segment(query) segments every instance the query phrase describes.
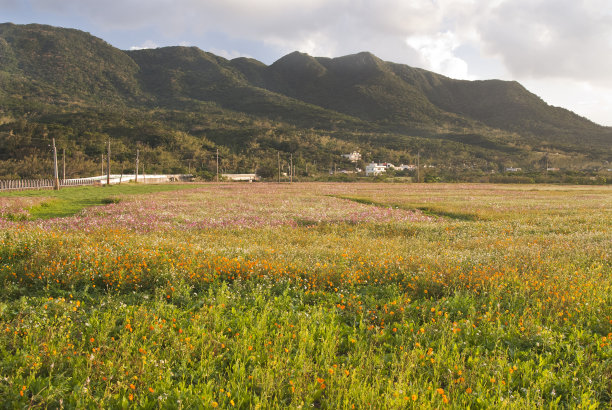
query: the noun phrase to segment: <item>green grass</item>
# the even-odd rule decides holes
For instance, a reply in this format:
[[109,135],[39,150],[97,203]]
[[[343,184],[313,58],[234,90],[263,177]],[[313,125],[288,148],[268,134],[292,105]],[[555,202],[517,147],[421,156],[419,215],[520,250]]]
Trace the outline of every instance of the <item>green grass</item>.
[[29,219],[45,219],[71,216],[88,207],[120,202],[122,197],[129,196],[188,189],[191,189],[198,185],[186,184],[119,184],[121,185],[100,186],[64,187],[57,191],[49,190],[32,190],[13,192],[0,192],[0,197],[43,197],[48,199],[29,209]]
[[410,211],[418,210],[422,212],[426,215],[437,217],[443,217],[457,220],[468,221],[484,220],[486,217],[474,213],[457,210],[451,205],[422,206],[416,203],[400,203],[391,201],[381,202],[369,198],[352,196],[334,195],[329,195],[337,198],[349,200],[358,203],[380,207],[402,209]]
[[[458,408],[609,408],[612,404],[612,241],[612,191],[605,187],[525,187],[492,185],[290,184],[208,184],[179,194],[159,192],[143,196],[121,194],[118,205],[88,210],[83,217],[43,221],[1,221],[0,250],[0,408],[254,408],[401,409]],[[428,207],[487,218],[474,220],[448,217],[399,219],[411,212],[388,208],[390,203],[409,209]],[[260,218],[276,223],[261,226],[251,222]],[[361,199],[348,202],[335,196]]]

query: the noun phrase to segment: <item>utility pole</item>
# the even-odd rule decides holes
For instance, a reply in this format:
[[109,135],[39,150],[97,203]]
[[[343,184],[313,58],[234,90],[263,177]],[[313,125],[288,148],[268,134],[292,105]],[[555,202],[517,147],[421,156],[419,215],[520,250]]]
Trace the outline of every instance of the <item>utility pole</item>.
[[417,151],[417,182],[420,182],[420,151]]
[[293,177],[293,167],[292,156],[292,152],[290,155],[290,183],[292,183]]
[[218,184],[219,180],[219,150],[217,147],[216,152],[216,181]]
[[136,158],[136,165],[135,180],[136,184],[138,181],[139,163],[139,149],[137,149]]
[[278,160],[278,183],[280,183],[281,176],[280,159],[280,152],[277,152]]
[[57,151],[55,143],[55,138],[53,138],[53,150],[54,170],[54,190],[59,190],[58,165],[57,162]]
[[65,148],[63,148],[63,176],[62,180],[65,182],[66,177],[66,173],[65,156]]
[[105,175],[104,174],[104,154],[101,154],[101,176]]
[[110,184],[110,157],[111,153],[110,144],[110,138],[108,141],[107,161],[107,186],[111,185]]

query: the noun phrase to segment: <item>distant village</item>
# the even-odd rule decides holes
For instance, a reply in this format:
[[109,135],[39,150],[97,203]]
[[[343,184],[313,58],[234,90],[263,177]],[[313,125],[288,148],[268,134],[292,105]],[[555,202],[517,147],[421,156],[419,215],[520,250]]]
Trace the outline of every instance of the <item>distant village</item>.
[[[344,174],[360,174],[369,177],[374,177],[389,173],[389,171],[393,171],[391,176],[407,176],[407,174],[420,180],[419,171],[436,168],[436,165],[420,163],[417,157],[417,164],[405,164],[395,165],[389,162],[372,162],[365,164],[362,162],[362,154],[357,150],[347,154],[341,154],[342,158],[354,164],[354,167],[346,167],[347,161],[344,161],[345,166],[340,166],[334,163],[329,171],[329,175]],[[261,176],[255,173],[247,174],[236,174],[225,173],[221,174],[223,180],[238,181],[247,181],[249,182],[261,180]],[[291,181],[296,174],[294,165],[290,165],[291,172],[285,170],[285,165],[282,168],[279,161],[278,177],[280,182],[280,177],[291,177]],[[508,173],[522,173],[523,169],[519,167],[509,166],[503,167],[503,172]],[[546,164],[545,172],[556,172],[561,170],[557,167],[552,167]],[[396,174],[396,172],[404,172],[404,174]],[[490,173],[497,173],[494,169]],[[365,166],[365,170],[361,168]]]
[[[394,164],[385,162],[381,163],[372,162],[367,164],[365,168],[365,176],[375,176],[380,175],[391,169],[398,171],[413,171],[417,169],[417,165],[412,164],[408,165],[402,164],[396,167]],[[358,151],[354,151],[349,154],[344,154],[341,156],[354,163],[356,163],[361,160],[361,155]],[[355,172],[362,172],[362,169],[356,168]],[[352,172],[350,171],[340,171],[345,173]]]

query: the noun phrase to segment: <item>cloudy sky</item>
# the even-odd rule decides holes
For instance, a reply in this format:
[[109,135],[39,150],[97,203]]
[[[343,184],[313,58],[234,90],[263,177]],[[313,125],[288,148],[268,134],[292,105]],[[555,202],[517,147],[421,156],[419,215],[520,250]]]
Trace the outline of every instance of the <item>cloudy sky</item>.
[[34,22],[81,29],[101,38],[121,49],[161,47],[171,45],[190,45],[229,58],[249,56],[269,64],[287,53],[297,50],[316,56],[335,57],[362,51],[370,51],[385,60],[428,69],[454,78],[475,80],[497,78],[518,81],[550,104],[567,108],[600,124],[612,126],[612,0],[256,0],[0,0],[0,21],[22,24]]

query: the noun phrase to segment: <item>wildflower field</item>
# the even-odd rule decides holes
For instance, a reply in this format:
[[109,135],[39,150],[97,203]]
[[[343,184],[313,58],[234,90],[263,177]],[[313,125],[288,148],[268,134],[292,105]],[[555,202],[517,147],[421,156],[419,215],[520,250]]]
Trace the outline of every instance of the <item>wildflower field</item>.
[[[103,408],[304,408],[360,409],[500,407],[517,408],[610,408],[612,404],[612,195],[611,187],[508,185],[260,183],[187,185],[151,193],[116,186],[101,205],[74,208],[73,215],[52,216],[58,200],[51,192],[0,194],[0,407]],[[63,202],[89,191],[74,188],[62,190]]]

